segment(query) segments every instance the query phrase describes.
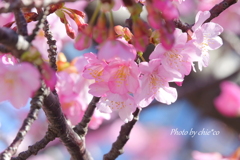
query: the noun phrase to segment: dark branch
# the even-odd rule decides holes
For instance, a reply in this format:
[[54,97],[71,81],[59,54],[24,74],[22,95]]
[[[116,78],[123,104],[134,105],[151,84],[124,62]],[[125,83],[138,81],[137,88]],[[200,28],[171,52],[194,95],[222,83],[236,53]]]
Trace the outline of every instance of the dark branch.
[[27,36],[28,35],[27,24],[26,20],[23,13],[20,8],[16,8],[13,12],[15,17],[16,25],[17,25],[18,33],[19,34],[23,36]]
[[178,28],[182,30],[183,32],[187,32],[187,30],[192,29],[190,28],[194,25],[185,24],[187,23],[183,24],[183,22],[181,20],[178,19],[174,20],[174,21],[176,28]]
[[1,45],[0,46],[0,52],[3,53],[9,53],[10,52],[5,46]]
[[138,107],[134,113],[133,112],[134,117],[133,120],[123,125],[122,126],[118,138],[117,136],[117,140],[112,144],[112,147],[110,151],[106,154],[105,154],[103,159],[106,160],[115,160],[119,155],[123,154],[123,148],[125,144],[126,144],[129,139],[130,133],[133,127],[138,120],[139,119],[139,115],[141,110]]
[[46,18],[49,13],[49,9],[51,8],[47,7],[44,11],[44,12],[39,13],[40,15],[38,17],[39,21],[38,19],[38,22],[35,27],[34,30],[33,30],[31,35],[27,37],[28,42],[31,43],[31,40],[32,42],[35,38],[35,37],[40,29],[41,29],[44,22],[45,22]]
[[45,148],[48,143],[54,140],[57,136],[51,129],[52,128],[48,128],[48,131],[47,131],[45,136],[42,138],[44,139],[42,139],[31,146],[29,146],[27,151],[21,152],[18,156],[18,157],[11,158],[11,160],[21,160],[29,158],[32,155],[37,155],[37,154],[41,149]]
[[220,14],[229,7],[234,4],[237,3],[238,0],[224,0],[224,1],[214,6],[210,11],[211,15],[204,23],[210,22],[210,21],[218,16],[220,15],[218,14]]
[[49,28],[49,24],[47,20],[44,21],[44,25],[43,29],[45,33],[45,37],[47,38],[47,42],[49,46],[49,49],[47,50],[49,54],[48,56],[50,65],[52,69],[53,68],[56,72],[57,71],[56,58],[57,54],[57,50],[56,41],[53,37],[51,32]]
[[28,49],[30,45],[29,42],[26,41],[23,36],[19,35],[14,31],[8,28],[2,27],[0,29],[0,43],[4,45],[6,49],[11,51],[11,52],[16,58],[20,58],[21,54]]
[[45,113],[50,124],[49,124],[53,131],[58,134],[58,136],[66,147],[70,154],[72,158],[72,160],[90,160],[92,159],[85,147],[85,143],[83,139],[82,139],[78,136],[67,122],[63,114],[58,98],[55,94],[51,93],[46,97],[45,96],[43,109]]
[[86,134],[88,130],[88,125],[90,121],[96,107],[96,102],[97,104],[100,99],[100,97],[93,97],[93,98],[89,104],[87,110],[86,110],[83,118],[79,124],[78,124],[74,127],[74,131],[81,137],[85,137]]
[[43,97],[44,99],[43,93],[40,89],[37,94],[31,101],[31,108],[29,113],[28,114],[21,127],[17,134],[17,135],[13,141],[7,149],[1,153],[0,158],[2,160],[7,160],[13,156],[16,152],[19,146],[23,140],[25,136],[29,130],[32,124],[37,118],[39,110],[42,107],[43,103]]

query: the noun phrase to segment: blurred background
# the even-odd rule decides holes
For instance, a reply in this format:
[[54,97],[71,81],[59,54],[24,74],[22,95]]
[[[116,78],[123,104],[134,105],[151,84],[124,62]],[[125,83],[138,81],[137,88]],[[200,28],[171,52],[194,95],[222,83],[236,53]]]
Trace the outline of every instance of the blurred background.
[[[231,156],[237,149],[240,145],[240,117],[233,116],[227,117],[221,114],[216,108],[214,104],[214,99],[220,95],[220,85],[222,81],[231,81],[240,85],[240,7],[240,2],[237,2],[234,6],[230,7],[217,18],[213,20],[224,27],[224,32],[221,36],[224,42],[222,47],[217,50],[210,52],[210,60],[209,67],[203,69],[203,71],[192,72],[186,78],[181,88],[174,84],[170,84],[177,88],[179,96],[177,102],[171,105],[164,105],[155,101],[141,112],[139,120],[133,129],[128,142],[124,149],[124,154],[118,157],[117,160],[192,160],[202,153],[210,153],[217,152],[215,155]],[[111,144],[115,141],[123,122],[114,116],[112,116],[112,120],[102,122],[104,123],[96,130],[90,130],[86,138],[87,147],[95,160],[100,160],[104,154],[110,150]],[[12,107],[8,102],[0,103],[0,151],[4,150],[11,142],[17,131],[21,125],[29,110],[29,105],[23,108],[18,110]],[[177,3],[182,21],[193,25],[196,13],[200,10],[209,10],[213,5],[221,1],[198,0],[200,1],[186,0],[180,5]],[[52,142],[36,156],[32,156],[29,160],[65,160],[70,158],[67,151],[61,144],[58,139]],[[47,128],[47,121],[42,110],[39,115],[39,119],[35,122],[29,133],[18,150],[20,152],[27,149],[27,146],[32,144],[41,139],[44,135]],[[82,51],[75,50],[71,41],[64,46],[62,51],[70,62],[75,57],[91,51],[96,53],[97,49],[95,43],[90,49]],[[128,11],[122,7],[119,11],[114,12],[115,24],[125,26],[125,21],[129,16]],[[90,18],[96,4],[93,2],[84,9]],[[150,45],[144,54],[147,57],[155,47]],[[189,135],[189,131],[196,131],[197,135]],[[146,12],[143,12],[142,17],[146,19]],[[177,130],[179,134],[184,132],[186,135],[177,135]],[[209,160],[203,156],[200,160]]]

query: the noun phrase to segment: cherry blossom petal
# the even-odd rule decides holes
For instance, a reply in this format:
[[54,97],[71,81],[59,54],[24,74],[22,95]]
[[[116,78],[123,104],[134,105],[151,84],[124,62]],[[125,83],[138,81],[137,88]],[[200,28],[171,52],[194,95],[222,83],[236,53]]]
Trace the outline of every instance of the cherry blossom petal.
[[207,37],[212,38],[210,37],[214,37],[220,35],[223,31],[223,27],[216,23],[210,22],[208,23],[206,23],[201,26],[201,27],[205,34],[206,33],[207,33]]
[[160,58],[166,51],[166,49],[160,44],[158,44],[155,48],[153,52],[151,54],[149,58],[149,59],[153,59]]
[[213,50],[217,49],[223,45],[223,43],[222,39],[218,36],[210,39],[208,39],[208,48],[209,50]]
[[163,87],[165,88],[161,88],[157,91],[159,92],[155,95],[156,100],[163,103],[168,104],[174,103],[176,101],[177,97],[177,92],[175,88],[169,87]]
[[89,86],[89,90],[90,88],[89,93],[92,94],[94,96],[95,96],[99,97],[104,95],[105,93],[109,91],[108,84],[105,82],[98,82],[100,83],[95,83]]
[[196,16],[195,21],[195,23],[193,27],[192,26],[193,31],[194,31],[202,25],[210,16],[211,15],[209,11],[203,11],[205,12],[199,11]]

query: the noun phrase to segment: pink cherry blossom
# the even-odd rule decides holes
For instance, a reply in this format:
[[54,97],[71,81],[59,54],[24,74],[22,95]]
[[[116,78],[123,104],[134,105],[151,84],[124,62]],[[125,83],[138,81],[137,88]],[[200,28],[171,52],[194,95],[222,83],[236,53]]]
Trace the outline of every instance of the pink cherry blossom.
[[141,81],[141,88],[140,88],[138,93],[134,95],[136,100],[136,103],[141,107],[145,107],[149,105],[155,97],[157,101],[168,104],[170,104],[176,101],[177,97],[177,92],[175,88],[169,87],[168,81],[169,82],[174,81],[174,77],[166,71],[162,65],[160,65],[160,60],[151,60],[149,63],[145,62],[140,63],[139,67],[143,75],[142,75],[140,79]]
[[[103,79],[103,72],[105,68],[107,65],[107,63],[103,61],[98,59],[96,55],[92,53],[88,53],[84,54],[84,56],[88,62],[90,64],[87,64],[84,68],[83,73],[83,77],[85,77],[87,79],[95,79],[96,83],[97,82],[105,81]],[[106,79],[105,77],[104,79]]]
[[0,64],[1,69],[0,72],[0,89],[1,87],[0,94],[0,102],[3,101],[7,100],[16,108],[20,108],[26,105],[28,101],[28,100],[40,86],[40,75],[37,69],[30,64],[26,62],[14,65],[5,65],[1,63]]
[[240,114],[240,96],[239,98],[240,91],[240,87],[236,84],[232,82],[228,81],[223,81],[220,86],[221,90],[221,93],[214,101],[215,106],[218,111],[222,114],[229,117],[239,116]]
[[191,68],[193,61],[196,57],[200,57],[195,53],[195,48],[191,43],[187,43],[187,34],[182,32],[180,29],[176,29],[174,33],[175,39],[175,43],[172,48],[173,49],[167,50],[160,44],[159,45],[158,44],[152,53],[151,52],[150,59],[161,59],[161,62],[164,68],[169,71],[174,73],[180,78],[184,78],[184,76],[189,74],[191,70]]
[[[130,44],[129,44],[123,39],[117,39],[115,40],[108,40],[103,43],[99,46],[98,58],[101,60],[105,59],[104,60],[108,61],[112,59],[119,58],[126,60],[134,60],[136,57],[136,51],[134,47]],[[110,49],[111,47],[111,51]]]
[[93,64],[92,67],[90,66],[86,69],[84,73],[85,77],[95,77],[96,83],[95,83],[90,86],[90,90],[89,92],[95,96],[100,96],[104,95],[108,91],[115,94],[122,94],[133,93],[137,92],[137,91],[139,87],[139,82],[138,78],[140,74],[140,72],[135,62],[131,61],[117,60],[118,59],[115,60],[110,62],[108,65],[104,66],[101,64]]
[[111,76],[109,77],[108,82],[108,86],[110,90],[112,93],[121,94],[134,93],[138,90],[139,86],[139,82],[138,78],[140,74],[140,72],[137,65],[134,61],[128,61],[118,60],[114,60],[116,61],[111,61],[105,69],[106,71],[105,73]]
[[210,13],[209,11],[201,12],[200,10],[196,16],[195,24],[192,28],[194,32],[193,31],[192,39],[196,41],[194,43],[197,48],[199,48],[195,51],[200,52],[201,56],[197,61],[198,61],[198,64],[199,70],[202,70],[202,67],[207,67],[209,62],[209,55],[208,51],[217,49],[222,46],[223,43],[221,38],[218,36],[223,32],[223,28],[219,25],[215,23],[211,22],[202,24],[206,19],[210,17]]
[[97,104],[97,106],[98,110],[104,113],[112,113],[113,111],[117,111],[119,115],[120,118],[126,123],[132,120],[133,119],[133,115],[131,114],[136,110],[136,106],[133,97],[132,98],[129,94],[123,95],[108,93],[104,98],[103,96]]

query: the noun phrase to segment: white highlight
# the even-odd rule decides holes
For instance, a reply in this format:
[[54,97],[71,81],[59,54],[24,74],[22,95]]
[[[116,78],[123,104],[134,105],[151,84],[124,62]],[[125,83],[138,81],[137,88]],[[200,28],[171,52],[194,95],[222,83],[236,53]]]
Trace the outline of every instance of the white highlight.
[[27,50],[28,49],[30,45],[28,41],[25,40],[23,36],[19,35],[18,37],[18,41],[16,45],[17,49],[20,50]]

